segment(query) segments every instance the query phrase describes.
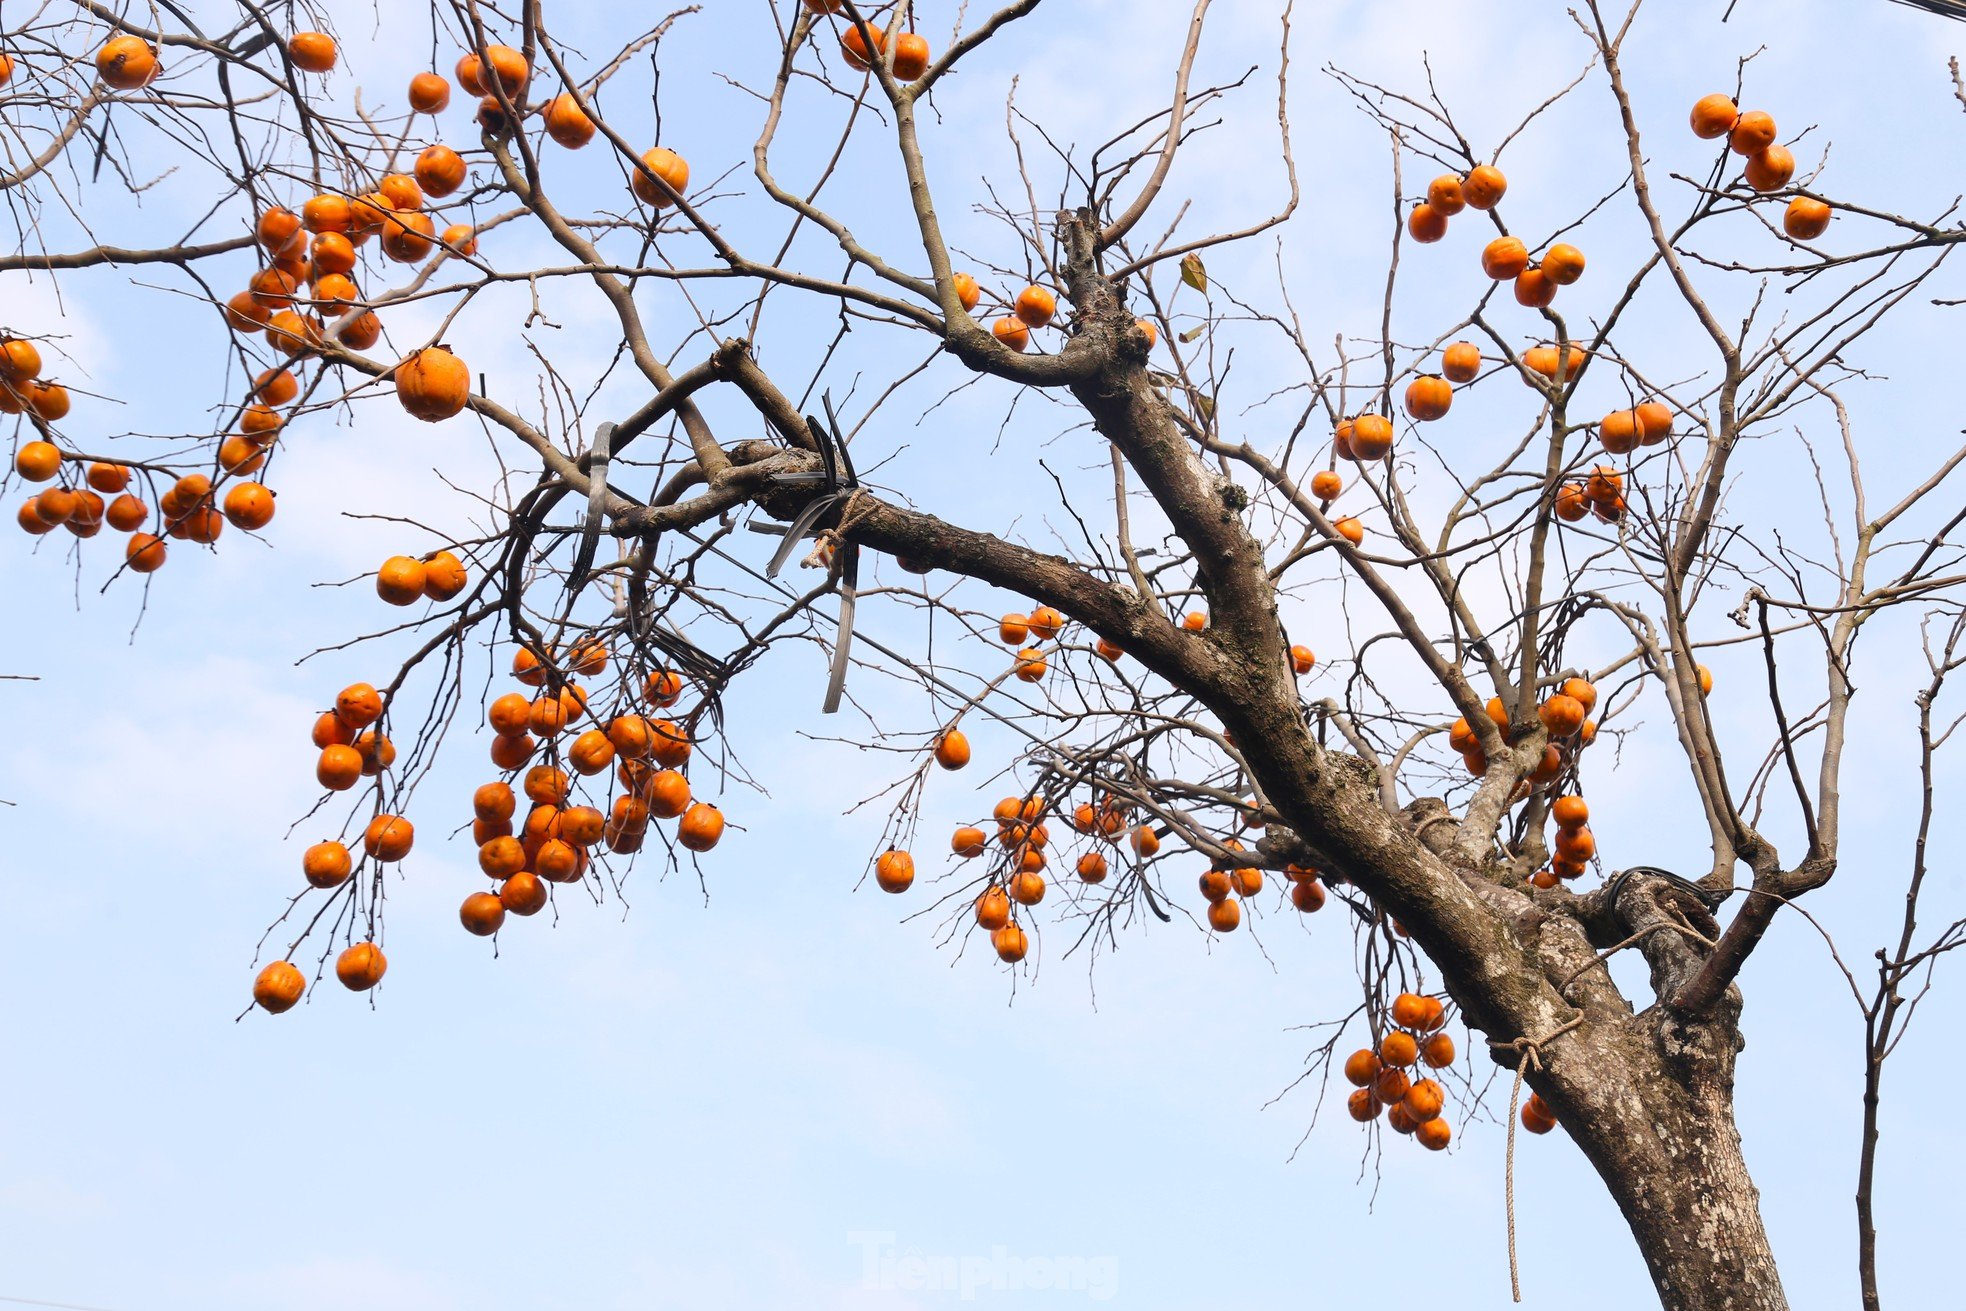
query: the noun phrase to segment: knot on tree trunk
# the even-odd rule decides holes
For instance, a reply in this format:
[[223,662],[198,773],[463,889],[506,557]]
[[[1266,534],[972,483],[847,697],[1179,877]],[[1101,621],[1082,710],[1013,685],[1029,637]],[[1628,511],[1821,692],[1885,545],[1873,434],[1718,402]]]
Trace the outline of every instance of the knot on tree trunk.
[[1714,1006],[1704,1014],[1683,1013],[1668,1003],[1702,968],[1714,949],[1719,928],[1699,891],[1661,873],[1643,870],[1623,872],[1609,886],[1613,912],[1649,964],[1653,995],[1661,1000],[1638,1017],[1652,1025],[1656,1046],[1667,1067],[1689,1088],[1710,1087],[1716,1095],[1731,1099],[1735,1058],[1744,1045],[1738,1025],[1742,1002],[1738,987],[1730,984]]
[[1451,858],[1459,837],[1461,822],[1442,799],[1434,797],[1421,797],[1407,804],[1400,812],[1400,818],[1420,844],[1437,856]]

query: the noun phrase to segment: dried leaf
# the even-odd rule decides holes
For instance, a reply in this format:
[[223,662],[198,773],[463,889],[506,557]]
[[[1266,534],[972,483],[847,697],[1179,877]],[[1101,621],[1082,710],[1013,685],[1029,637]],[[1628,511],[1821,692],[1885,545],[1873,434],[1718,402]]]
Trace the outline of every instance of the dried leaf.
[[1204,264],[1198,254],[1190,253],[1181,260],[1181,275],[1183,283],[1204,294],[1208,291],[1208,280]]

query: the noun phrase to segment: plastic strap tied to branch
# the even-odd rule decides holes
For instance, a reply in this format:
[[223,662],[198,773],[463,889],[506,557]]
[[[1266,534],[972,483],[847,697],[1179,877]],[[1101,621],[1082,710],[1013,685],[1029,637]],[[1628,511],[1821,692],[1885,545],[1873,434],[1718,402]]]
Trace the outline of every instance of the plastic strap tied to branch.
[[[837,562],[840,603],[834,652],[822,713],[836,713],[843,697],[855,615],[859,549],[847,536],[853,524],[869,510],[858,506],[861,490],[828,392],[822,397],[827,416],[826,425],[810,414],[806,419],[825,467],[821,480],[827,492],[814,498],[784,530],[782,541],[766,569],[766,578],[776,578],[802,539],[811,534],[819,539],[807,563],[820,563],[827,546],[833,546]],[[829,512],[837,509],[840,517],[831,528],[819,530],[815,526]],[[781,475],[775,481],[813,482],[809,472]]]
[[1646,876],[1664,881],[1702,905],[1711,913],[1716,912],[1731,893],[1704,887],[1700,884],[1659,867],[1636,865],[1618,872],[1607,886],[1607,902],[1615,907],[1618,895],[1625,883],[1634,876]]
[[1519,1105],[1520,1091],[1527,1072],[1532,1064],[1540,1071],[1542,1067],[1541,1048],[1580,1026],[1586,1017],[1581,1011],[1566,1023],[1540,1039],[1521,1037],[1505,1042],[1490,1041],[1491,1050],[1519,1052],[1509,1107],[1505,1188],[1508,1251],[1513,1301],[1522,1302],[1518,1266],[1513,1182],[1516,1138],[1519,1121]]
[[590,485],[588,506],[581,525],[581,536],[575,559],[567,574],[566,588],[569,593],[579,591],[589,580],[604,519],[607,493],[607,467],[611,457],[612,439],[616,426],[613,422],[603,422],[596,430],[590,447],[588,474]]

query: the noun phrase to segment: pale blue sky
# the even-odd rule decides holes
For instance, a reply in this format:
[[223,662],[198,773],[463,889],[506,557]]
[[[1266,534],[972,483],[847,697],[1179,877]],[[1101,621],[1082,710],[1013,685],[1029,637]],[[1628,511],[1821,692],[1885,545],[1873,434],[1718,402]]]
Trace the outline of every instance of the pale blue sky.
[[[559,922],[517,922],[492,949],[458,930],[456,902],[481,884],[468,845],[439,843],[484,773],[480,742],[454,741],[418,795],[419,848],[389,891],[390,974],[374,1008],[330,985],[286,1017],[235,1023],[259,932],[296,884],[312,798],[310,715],[338,686],[382,669],[382,650],[294,665],[309,648],[379,622],[369,587],[317,589],[432,541],[340,511],[414,511],[454,528],[470,510],[438,480],[483,481],[489,462],[474,429],[414,425],[385,402],[293,431],[266,545],[231,533],[212,557],[178,549],[132,639],[141,594],[126,578],[100,597],[112,541],[85,542],[78,581],[63,538],[5,542],[0,669],[41,679],[0,685],[0,870],[10,877],[1,934],[0,1295],[128,1311],[765,1308],[941,1308],[961,1293],[867,1287],[862,1234],[936,1260],[1061,1258],[1093,1273],[1091,1290],[981,1290],[980,1304],[1066,1307],[1097,1299],[1154,1311],[1357,1302],[1418,1279],[1462,1308],[1506,1307],[1500,1083],[1445,1157],[1395,1141],[1376,1163],[1332,1091],[1310,1138],[1311,1089],[1268,1104],[1299,1070],[1310,1024],[1352,1008],[1351,936],[1337,918],[1270,910],[1251,933],[1211,942],[1183,925],[1128,936],[1096,966],[1048,955],[1034,980],[940,946],[926,917],[941,845],[905,901],[855,886],[879,819],[841,811],[892,777],[893,758],[807,738],[858,727],[817,715],[825,670],[811,646],[777,654],[731,697],[731,738],[771,796],[728,795],[734,829],[694,879],[633,877],[629,911],[562,900]],[[1706,0],[1652,7],[1626,54],[1656,174],[1705,170],[1683,116],[1697,94],[1733,86],[1735,56],[1765,41],[1746,99],[1834,144],[1825,190],[1929,216],[1956,195],[1966,126],[1944,68],[1966,30],[1893,4],[1742,0],[1727,27]],[[1483,151],[1587,58],[1562,4],[1299,5],[1291,105],[1307,199],[1282,252],[1312,342],[1376,330],[1388,198],[1384,142],[1318,68],[1328,62],[1412,90],[1426,50],[1442,91]],[[1793,1301],[1807,1307],[1855,1299],[1852,1212],[1860,1029],[1818,939],[1790,917],[1749,966],[1741,1124]],[[1097,141],[1162,98],[1187,5],[1052,0],[945,86],[929,141],[941,212],[964,248],[1015,259],[975,177],[1011,184],[1003,94],[1065,141]],[[72,433],[180,430],[226,395],[213,325],[161,291],[166,275],[97,271],[59,283],[0,277],[0,324],[71,335],[63,375],[125,403],[78,398]],[[880,476],[927,508],[999,532],[1023,509],[1012,459],[1079,471],[1096,458],[1062,408],[1026,402],[990,459],[1008,392],[984,388],[914,424],[939,391],[917,385],[867,430],[864,450],[896,457]],[[1911,629],[1882,624],[1863,654],[1842,876],[1813,903],[1854,963],[1882,939],[1906,869]],[[1880,1202],[1887,1299],[1944,1287],[1958,1146],[1937,1114],[1962,1072],[1951,1017],[1929,1012],[1891,1065]],[[1521,1146],[1517,1195],[1527,1306],[1571,1308],[1580,1281],[1605,1311],[1654,1305],[1635,1250],[1597,1180],[1560,1134]],[[1212,82],[1262,68],[1174,180],[1200,200],[1190,227],[1236,226],[1274,206],[1275,3],[1218,0],[1198,75]],[[699,70],[763,81],[772,58],[761,1],[713,0],[665,46],[665,140],[691,157],[697,183],[748,164],[757,104]],[[1859,357],[1886,377],[1851,396],[1877,498],[1956,441],[1955,311],[1914,306]],[[1542,231],[1617,182],[1623,163],[1609,93],[1595,79],[1508,153],[1512,225]],[[1658,707],[1591,798],[1607,860],[1695,868],[1705,859]],[[1430,339],[1475,287],[1471,253],[1450,243],[1407,254],[1397,336]],[[838,195],[856,234],[901,250],[889,139],[869,124]],[[450,339],[510,394],[527,378],[517,290],[472,313]],[[204,202],[159,186],[139,216],[105,184],[86,192],[98,236],[137,245]],[[558,291],[541,347],[578,370],[612,349],[594,297]],[[1634,239],[1622,209],[1583,229],[1594,272],[1564,296],[1576,314],[1604,307]],[[970,773],[933,782],[923,829],[940,835],[1000,790],[978,777],[1012,742],[984,729]],[[422,63],[399,32],[367,41],[368,9],[348,5],[341,26],[360,80],[393,89]],[[1744,514],[1814,503],[1794,452],[1771,448],[1738,493]],[[784,299],[765,362],[802,380],[830,319]],[[1694,356],[1684,316],[1659,299],[1634,319],[1663,377]],[[1289,614],[1338,680],[1347,641],[1328,585]],[[1937,843],[1931,920],[1960,914],[1959,832],[1950,815]],[[1491,388],[1432,436],[1474,442],[1524,401]],[[1276,264],[1273,245],[1211,254],[1216,277],[1253,295]],[[1281,352],[1249,345],[1240,408],[1295,377]],[[856,674],[856,690],[900,725],[926,722],[921,695]],[[591,197],[620,185],[596,149],[563,165]],[[826,375],[837,396],[884,358],[869,344]],[[520,234],[486,239],[495,262],[518,268],[541,246]],[[567,6],[590,53],[603,48],[602,6]],[[787,166],[832,124],[788,126]],[[1733,653],[1709,662],[1744,686],[1755,669]],[[876,610],[867,622],[905,640],[913,621]],[[712,211],[740,234],[760,231],[728,200]],[[49,245],[83,244],[51,212]],[[414,341],[423,309],[390,326]]]

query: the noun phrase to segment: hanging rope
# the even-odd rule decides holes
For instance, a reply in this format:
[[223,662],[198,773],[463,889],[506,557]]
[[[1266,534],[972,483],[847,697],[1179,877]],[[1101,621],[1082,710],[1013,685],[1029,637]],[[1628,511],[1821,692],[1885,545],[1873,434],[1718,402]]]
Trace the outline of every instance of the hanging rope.
[[1513,1182],[1516,1138],[1519,1121],[1519,1096],[1526,1074],[1532,1062],[1540,1072],[1542,1065],[1540,1051],[1542,1047],[1582,1025],[1586,1015],[1580,1012],[1570,1020],[1541,1039],[1518,1038],[1507,1042],[1489,1042],[1491,1049],[1519,1052],[1509,1109],[1505,1180],[1505,1200],[1508,1252],[1513,1302],[1522,1302],[1518,1266]]

